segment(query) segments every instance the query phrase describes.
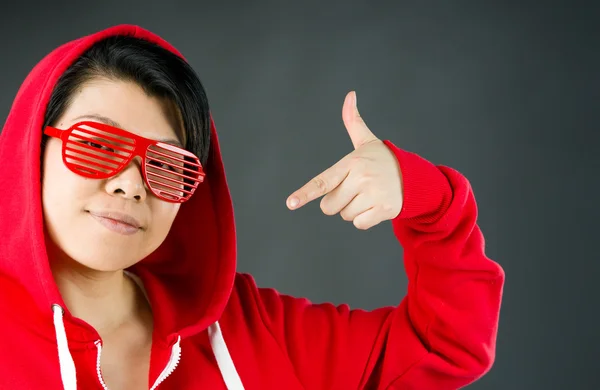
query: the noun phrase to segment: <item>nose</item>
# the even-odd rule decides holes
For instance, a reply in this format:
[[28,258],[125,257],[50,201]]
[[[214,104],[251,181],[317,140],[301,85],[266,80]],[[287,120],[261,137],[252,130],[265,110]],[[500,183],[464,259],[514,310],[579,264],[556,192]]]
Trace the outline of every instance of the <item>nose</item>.
[[138,162],[134,160],[116,175],[108,179],[106,183],[106,191],[111,195],[133,200],[137,202],[145,201],[147,193],[142,173]]

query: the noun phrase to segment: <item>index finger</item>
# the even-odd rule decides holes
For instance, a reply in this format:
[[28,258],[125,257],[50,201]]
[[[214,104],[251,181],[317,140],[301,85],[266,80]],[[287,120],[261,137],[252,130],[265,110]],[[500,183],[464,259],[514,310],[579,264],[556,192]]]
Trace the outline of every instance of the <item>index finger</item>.
[[340,185],[350,172],[344,158],[334,165],[316,176],[303,186],[288,197],[287,204],[290,209],[297,209],[314,200],[330,192]]

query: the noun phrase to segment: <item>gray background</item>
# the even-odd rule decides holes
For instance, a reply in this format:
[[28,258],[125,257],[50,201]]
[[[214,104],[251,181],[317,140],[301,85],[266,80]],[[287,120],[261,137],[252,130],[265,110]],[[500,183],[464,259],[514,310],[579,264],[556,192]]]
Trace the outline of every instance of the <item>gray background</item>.
[[357,89],[360,112],[374,133],[434,162],[455,167],[471,180],[480,210],[479,223],[485,235],[488,255],[503,266],[507,275],[498,342],[497,361],[490,373],[470,388],[477,389],[599,389],[596,371],[598,340],[596,287],[599,271],[596,238],[598,231],[598,106],[600,102],[599,7],[592,2],[585,4],[546,2],[455,1],[335,2],[219,2],[104,1],[98,2],[22,2],[2,5],[0,16],[0,118],[5,119],[20,83],[35,63],[59,44],[114,24],[135,23],[156,32],[180,49],[199,73],[208,92],[220,136],[238,223],[240,271],[251,272],[262,286],[272,286],[284,293],[365,308],[397,304],[407,289],[400,249],[387,222],[363,233],[338,217],[323,216],[316,202],[297,212],[287,211],[284,200],[293,190],[349,152],[352,146],[341,121],[341,106],[346,91]]

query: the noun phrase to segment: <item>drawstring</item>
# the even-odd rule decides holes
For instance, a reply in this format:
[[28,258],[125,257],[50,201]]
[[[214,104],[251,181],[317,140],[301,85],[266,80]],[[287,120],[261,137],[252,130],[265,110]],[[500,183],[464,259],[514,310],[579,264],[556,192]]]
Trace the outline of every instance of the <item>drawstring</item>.
[[215,321],[208,329],[208,333],[212,349],[226,386],[228,390],[243,390],[244,388],[236,369],[224,339],[219,323]]
[[74,362],[69,349],[63,318],[64,311],[61,306],[54,304],[52,306],[54,317],[54,325],[56,333],[60,368],[61,376],[64,388],[64,390],[77,390],[77,386],[76,371]]

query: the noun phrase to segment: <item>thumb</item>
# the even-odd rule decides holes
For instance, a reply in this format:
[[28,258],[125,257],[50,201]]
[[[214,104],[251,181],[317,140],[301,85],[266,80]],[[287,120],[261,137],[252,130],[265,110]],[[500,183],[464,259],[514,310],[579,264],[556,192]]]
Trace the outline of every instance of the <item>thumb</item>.
[[358,111],[357,106],[356,91],[351,91],[346,96],[343,107],[342,114],[343,121],[355,149],[356,149],[365,144],[373,141],[378,139],[367,126],[361,117]]

